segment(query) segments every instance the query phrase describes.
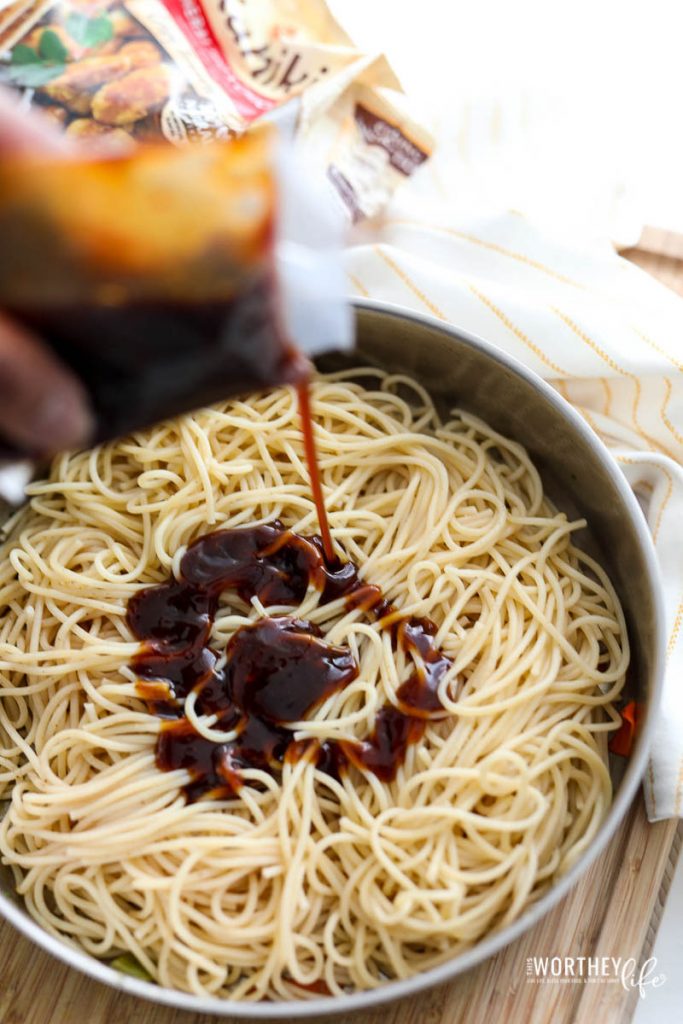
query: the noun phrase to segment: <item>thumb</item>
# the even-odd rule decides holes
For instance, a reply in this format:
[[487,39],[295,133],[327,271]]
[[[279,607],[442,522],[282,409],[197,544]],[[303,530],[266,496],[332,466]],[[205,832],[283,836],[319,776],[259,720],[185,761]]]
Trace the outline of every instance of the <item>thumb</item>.
[[87,394],[79,379],[60,363],[48,348],[17,324],[0,314],[0,433],[22,451],[35,456],[48,456],[65,449],[86,445],[93,435],[93,420]]

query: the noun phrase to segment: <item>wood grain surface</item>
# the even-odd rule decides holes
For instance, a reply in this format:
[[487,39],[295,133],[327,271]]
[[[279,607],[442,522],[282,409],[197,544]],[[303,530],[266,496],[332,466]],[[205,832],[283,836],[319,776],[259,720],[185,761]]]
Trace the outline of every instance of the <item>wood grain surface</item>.
[[[634,1012],[637,993],[625,991],[620,984],[537,984],[525,974],[527,957],[554,956],[618,956],[643,962],[652,946],[683,835],[683,823],[667,821],[651,825],[647,823],[640,793],[608,848],[569,895],[541,923],[489,961],[451,983],[408,1000],[348,1017],[355,1024],[600,1024],[628,1024]],[[221,1018],[178,1011],[117,993],[50,958],[3,922],[0,926],[0,1023],[5,1024],[212,1024]],[[626,255],[683,295],[683,237],[647,228],[640,246]],[[292,1008],[291,1021],[297,1021],[296,1007]]]

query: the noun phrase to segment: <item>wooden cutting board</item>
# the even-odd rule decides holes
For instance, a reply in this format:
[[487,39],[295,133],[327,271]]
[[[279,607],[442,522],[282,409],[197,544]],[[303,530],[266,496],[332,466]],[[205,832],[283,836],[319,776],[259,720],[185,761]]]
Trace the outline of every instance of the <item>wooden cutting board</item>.
[[[355,1024],[530,1024],[627,1024],[632,1018],[638,996],[636,990],[628,992],[618,984],[532,984],[526,979],[526,957],[561,956],[617,956],[644,961],[652,947],[683,836],[683,822],[669,821],[648,825],[640,793],[609,846],[570,894],[540,924],[490,960],[452,983],[408,1000],[351,1017]],[[40,951],[4,921],[0,926],[0,1023],[5,1024],[213,1024],[218,1018],[178,1011],[122,995],[68,968]],[[683,295],[683,237],[647,228],[637,249],[624,254]],[[296,1020],[296,1007],[292,1007],[292,1020]]]

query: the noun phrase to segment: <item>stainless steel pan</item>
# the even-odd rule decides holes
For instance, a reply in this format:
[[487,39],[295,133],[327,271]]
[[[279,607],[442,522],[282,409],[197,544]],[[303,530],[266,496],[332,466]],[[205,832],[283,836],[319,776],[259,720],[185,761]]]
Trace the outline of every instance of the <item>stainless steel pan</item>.
[[14,891],[10,870],[0,868],[0,912],[35,943],[68,964],[105,983],[138,996],[196,1012],[256,1019],[297,1019],[324,1014],[344,1014],[418,992],[426,987],[445,982],[492,955],[533,925],[565,895],[609,841],[634,796],[644,770],[660,688],[664,652],[663,615],[653,544],[640,508],[613,458],[577,414],[554,390],[526,368],[487,343],[427,317],[372,302],[357,303],[358,350],[354,355],[323,360],[325,369],[371,363],[416,377],[430,392],[443,411],[458,404],[485,419],[498,430],[525,445],[542,474],[547,491],[558,507],[572,516],[585,515],[591,528],[575,536],[578,544],[596,555],[609,573],[625,609],[632,649],[629,693],[645,708],[639,735],[629,762],[615,758],[612,767],[615,799],[595,841],[568,874],[518,920],[438,968],[405,981],[391,982],[376,990],[335,998],[321,998],[299,1003],[248,1004],[187,995],[125,976],[49,935],[27,915]]

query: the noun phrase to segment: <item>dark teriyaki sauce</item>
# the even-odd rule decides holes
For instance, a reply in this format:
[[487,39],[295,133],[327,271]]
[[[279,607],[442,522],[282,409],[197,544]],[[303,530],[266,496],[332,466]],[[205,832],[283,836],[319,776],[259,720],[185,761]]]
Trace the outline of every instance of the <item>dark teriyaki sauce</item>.
[[[305,379],[310,370],[307,361],[280,335],[274,287],[268,274],[262,274],[244,286],[239,295],[220,300],[131,300],[110,304],[53,305],[34,302],[24,306],[5,301],[2,308],[42,338],[78,376],[88,392],[96,425],[91,442],[100,443],[178,414],[238,395]],[[63,286],[68,295],[71,289],[68,280]],[[60,288],[50,281],[53,293]]]
[[[429,618],[403,618],[383,597],[379,587],[363,583],[353,562],[326,559],[321,538],[301,536],[275,523],[215,531],[199,538],[189,546],[180,563],[179,579],[138,591],[129,602],[126,621],[143,646],[131,665],[137,676],[139,693],[153,713],[163,718],[155,758],[160,770],[187,769],[192,781],[184,788],[189,801],[205,796],[229,797],[240,791],[246,770],[259,769],[277,778],[283,765],[304,756],[313,759],[320,770],[338,779],[350,765],[373,772],[382,782],[393,780],[409,746],[421,738],[429,720],[446,716],[438,697],[438,686],[452,662],[435,645],[436,626]],[[378,711],[371,734],[363,741],[294,742],[292,724],[310,717],[332,695],[344,689],[358,674],[359,668],[349,648],[328,644],[320,628],[312,622],[287,615],[264,617],[235,631],[221,657],[210,645],[210,635],[221,595],[229,591],[246,604],[256,596],[264,606],[300,605],[310,585],[319,592],[321,605],[343,598],[347,608],[361,608],[391,629],[394,644],[411,655],[415,669],[397,691],[397,706],[387,704]],[[204,738],[184,713],[185,700],[192,692],[196,713],[217,716],[212,730],[226,732],[225,743]]]

